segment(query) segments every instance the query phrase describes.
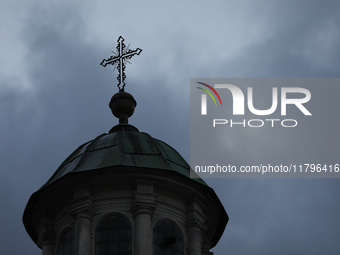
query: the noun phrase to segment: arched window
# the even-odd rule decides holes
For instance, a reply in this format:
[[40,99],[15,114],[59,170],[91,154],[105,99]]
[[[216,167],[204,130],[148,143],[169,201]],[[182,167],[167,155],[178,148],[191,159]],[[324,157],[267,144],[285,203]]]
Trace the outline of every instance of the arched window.
[[180,230],[176,225],[169,221],[163,220],[155,225],[153,232],[153,239],[154,255],[183,255],[183,238],[182,234]]
[[75,253],[75,232],[72,228],[65,233],[63,235],[61,239],[60,240],[57,251],[57,255],[74,255]]
[[112,215],[105,218],[99,222],[96,228],[95,235],[95,254],[98,255],[132,255],[131,226],[128,220],[124,217],[120,215]]

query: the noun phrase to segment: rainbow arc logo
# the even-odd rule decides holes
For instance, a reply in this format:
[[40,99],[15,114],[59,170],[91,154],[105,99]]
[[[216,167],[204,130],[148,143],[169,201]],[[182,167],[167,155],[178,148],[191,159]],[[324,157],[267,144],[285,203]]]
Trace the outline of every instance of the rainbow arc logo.
[[[207,87],[213,91],[218,98],[221,105],[222,107],[222,102],[220,97],[216,90],[211,86],[207,84],[200,82],[196,82]],[[215,105],[217,105],[216,101],[214,97],[211,93],[211,92],[206,89],[198,87],[197,88],[202,90],[206,92],[206,93],[210,95],[210,96],[213,100],[214,101]]]
[[[207,103],[206,94],[202,94],[202,104],[201,113],[202,115],[206,115],[207,113],[207,106],[206,108]],[[211,90],[217,97],[219,101],[221,106],[222,106],[222,102],[220,97],[216,90],[211,86],[205,83],[199,82],[197,82],[197,83],[205,86]],[[197,88],[202,90],[208,94],[213,100],[215,104],[216,106],[217,104],[217,103],[212,93],[208,90],[204,88],[198,87]]]

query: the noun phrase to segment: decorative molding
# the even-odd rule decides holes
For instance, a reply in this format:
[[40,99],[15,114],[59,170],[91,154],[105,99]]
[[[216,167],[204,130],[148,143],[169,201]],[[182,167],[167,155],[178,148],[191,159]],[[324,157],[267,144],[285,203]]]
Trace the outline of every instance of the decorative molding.
[[134,215],[141,213],[144,213],[149,214],[152,216],[154,211],[157,206],[156,199],[158,195],[158,194],[153,193],[153,186],[157,183],[153,182],[144,180],[137,180],[137,189],[134,193],[134,200],[132,206],[132,211]]
[[204,206],[204,205],[197,197],[193,197],[189,202],[188,200],[187,211],[187,217],[186,226],[189,228],[194,227],[198,227],[201,229],[202,233],[205,231],[206,231],[207,227],[205,224],[205,222],[207,218],[204,214],[202,210]]
[[82,217],[88,218],[92,221],[93,216],[94,214],[93,203],[92,192],[92,188],[89,184],[85,184],[85,185],[80,186],[72,190],[73,192],[74,199],[71,203],[71,208],[73,208],[69,210],[69,214],[73,216],[76,219]]
[[54,214],[50,212],[44,211],[43,214],[42,220],[39,231],[39,236],[37,242],[37,243],[39,247],[43,247],[45,245],[50,244],[54,245],[55,243],[56,235],[54,229]]

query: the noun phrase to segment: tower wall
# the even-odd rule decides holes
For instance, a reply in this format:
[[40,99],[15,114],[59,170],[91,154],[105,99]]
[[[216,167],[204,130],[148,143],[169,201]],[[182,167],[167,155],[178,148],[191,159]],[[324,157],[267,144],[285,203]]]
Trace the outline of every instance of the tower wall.
[[168,222],[178,229],[183,238],[176,239],[181,242],[183,254],[188,255],[207,255],[214,242],[213,238],[217,229],[219,220],[223,216],[208,187],[204,187],[192,180],[184,177],[177,173],[164,170],[144,169],[129,167],[116,167],[111,168],[72,174],[67,175],[48,186],[37,199],[32,215],[32,220],[38,236],[37,245],[42,248],[42,255],[48,255],[57,254],[64,233],[68,230],[73,229],[75,238],[74,243],[75,254],[88,255],[96,254],[96,237],[96,229],[100,221],[111,215],[119,215],[127,219],[131,226],[131,254],[146,255],[153,254],[153,251],[158,244],[154,244],[155,226],[161,222]]

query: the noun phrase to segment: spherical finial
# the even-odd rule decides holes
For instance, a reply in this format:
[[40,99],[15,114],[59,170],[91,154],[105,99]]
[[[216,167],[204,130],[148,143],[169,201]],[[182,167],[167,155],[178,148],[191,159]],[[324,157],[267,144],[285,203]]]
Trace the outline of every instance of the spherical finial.
[[109,106],[112,112],[115,117],[119,118],[119,122],[120,124],[124,123],[128,123],[128,118],[132,116],[134,112],[135,108],[137,104],[135,100],[132,95],[126,92],[122,91],[121,91],[112,96]]

